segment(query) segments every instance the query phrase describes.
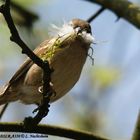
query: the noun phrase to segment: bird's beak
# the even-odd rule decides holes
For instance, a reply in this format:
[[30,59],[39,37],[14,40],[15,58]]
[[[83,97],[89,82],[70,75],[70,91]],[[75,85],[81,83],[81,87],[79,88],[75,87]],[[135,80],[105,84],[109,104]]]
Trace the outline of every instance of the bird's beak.
[[76,27],[78,28],[75,28],[75,32],[78,36],[82,37],[85,42],[91,44],[93,43],[94,45],[95,40],[94,35],[93,37],[92,33],[87,33],[87,31],[86,30],[82,30],[80,27]]

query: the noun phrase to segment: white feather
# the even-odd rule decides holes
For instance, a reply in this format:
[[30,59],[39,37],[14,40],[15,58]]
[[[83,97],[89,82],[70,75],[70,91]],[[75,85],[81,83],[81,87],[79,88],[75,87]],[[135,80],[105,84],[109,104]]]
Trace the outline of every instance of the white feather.
[[95,38],[89,33],[85,32],[87,31],[82,31],[81,35],[82,37],[85,41],[85,42],[90,43],[94,43],[95,42]]
[[[77,34],[78,32],[80,27],[78,27],[74,29],[71,24],[72,23],[67,23],[65,22],[62,27],[59,27],[53,24],[52,23],[52,28],[55,29],[56,33],[55,32],[56,36],[61,36],[59,37],[63,36],[66,36],[74,34]],[[78,34],[79,35],[86,41],[84,42],[91,43],[95,43],[95,39],[94,36],[93,36],[89,33],[85,32],[87,31],[81,31],[83,32]]]

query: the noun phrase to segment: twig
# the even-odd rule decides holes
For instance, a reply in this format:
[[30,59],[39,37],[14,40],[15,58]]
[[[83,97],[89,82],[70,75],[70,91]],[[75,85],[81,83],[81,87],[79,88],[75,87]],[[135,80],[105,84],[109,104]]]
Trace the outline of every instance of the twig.
[[[46,110],[45,110],[49,105],[48,106],[50,94],[51,93],[48,93],[48,89],[50,90],[50,84],[49,86],[50,78],[50,73],[52,72],[50,68],[49,67],[49,63],[47,62],[45,62],[33,53],[31,49],[23,42],[19,35],[17,30],[15,26],[12,18],[10,12],[10,0],[6,0],[4,4],[0,7],[0,11],[3,15],[5,19],[11,33],[11,38],[10,36],[11,41],[12,41],[18,44],[22,49],[22,53],[26,54],[30,59],[40,67],[42,68],[44,73],[43,78],[43,101],[42,105],[38,108],[38,113],[34,118],[28,117],[31,119],[27,119],[27,117],[24,122],[25,122],[26,125],[28,125],[28,123],[34,124],[38,124],[43,117],[48,113],[48,109]],[[46,102],[43,102],[47,100],[48,100],[47,104]],[[47,95],[49,94],[49,96]],[[52,91],[49,91],[50,92]]]
[[10,0],[6,0],[5,4],[0,7],[0,11],[3,15],[5,19],[11,33],[11,38],[10,36],[11,41],[12,41],[18,44],[22,49],[22,53],[29,55],[27,56],[30,57],[33,61],[33,62],[37,64],[38,66],[43,67],[43,63],[45,63],[31,51],[33,50],[29,49],[29,48],[21,39],[15,26],[10,13]]
[[8,105],[8,102],[6,105],[5,103],[2,109],[1,108],[0,116],[0,120],[1,120],[4,113]]
[[[16,3],[12,1],[11,2],[10,4],[11,6],[16,12],[20,14],[20,16],[24,18],[24,25],[28,26],[26,27],[31,27],[34,21],[38,19],[39,18],[38,15],[24,8]],[[6,0],[2,0],[4,1]]]
[[140,111],[137,119],[137,121],[134,132],[133,133],[132,140],[140,140]]
[[87,22],[91,23],[90,22],[92,21],[104,11],[106,9],[103,7],[102,6],[99,10],[88,19],[87,18]]
[[110,140],[108,139],[97,136],[92,133],[87,132],[83,131],[74,130],[66,128],[56,126],[46,125],[41,124],[37,125],[32,128],[28,129],[25,129],[23,124],[19,123],[7,123],[3,122],[2,124],[0,121],[0,132],[19,132],[32,133],[36,133],[52,135],[57,136],[69,138],[79,140]]
[[132,24],[139,29],[140,29],[140,7],[137,5],[127,0],[85,0],[83,1],[88,1],[92,3],[96,3],[101,5],[101,6],[110,10],[116,14],[118,18],[122,17],[123,18]]

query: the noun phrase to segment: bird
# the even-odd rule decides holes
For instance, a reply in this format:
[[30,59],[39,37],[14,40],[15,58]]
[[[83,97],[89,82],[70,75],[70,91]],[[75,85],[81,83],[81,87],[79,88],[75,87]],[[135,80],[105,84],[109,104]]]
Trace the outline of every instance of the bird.
[[[84,65],[86,61],[88,55],[88,51],[92,43],[94,43],[94,38],[92,34],[90,24],[86,21],[81,19],[75,18],[69,22],[62,25],[62,27],[55,27],[57,31],[55,35],[48,39],[47,39],[36,48],[33,52],[40,58],[44,61],[48,61],[50,67],[53,71],[50,76],[51,76],[50,86],[54,93],[50,98],[50,102],[54,102],[62,97],[72,89],[79,79]],[[24,104],[36,104],[40,105],[42,100],[43,96],[41,91],[43,86],[43,70],[29,58],[27,58],[17,71],[10,80],[10,81],[3,86],[0,90],[0,105],[1,105],[16,101],[20,101]]]

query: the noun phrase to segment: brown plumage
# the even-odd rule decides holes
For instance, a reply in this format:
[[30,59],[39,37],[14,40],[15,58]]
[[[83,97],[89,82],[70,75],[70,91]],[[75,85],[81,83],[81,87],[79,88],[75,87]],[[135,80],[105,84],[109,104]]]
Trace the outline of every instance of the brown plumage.
[[[91,33],[91,29],[89,24],[85,21],[79,19],[75,19],[67,26],[71,26],[73,30],[72,31],[71,33],[65,33],[61,36],[59,35],[49,40],[44,41],[41,45],[34,50],[34,53],[40,57],[44,60],[48,60],[51,68],[54,70],[51,75],[51,81],[53,90],[56,92],[56,95],[51,97],[51,102],[52,102],[60,98],[68,92],[75,84],[78,80],[80,76],[84,63],[85,63],[89,47],[91,42],[88,39],[84,38],[85,34],[85,32],[89,34]],[[13,101],[19,100],[26,104],[31,104],[35,103],[40,104],[42,98],[42,94],[39,90],[42,86],[42,69],[35,64],[28,57],[27,59],[19,69],[8,83],[1,89],[0,94],[0,105],[3,104]],[[50,51],[52,51],[50,55],[48,55]],[[51,50],[54,49],[53,51]]]

